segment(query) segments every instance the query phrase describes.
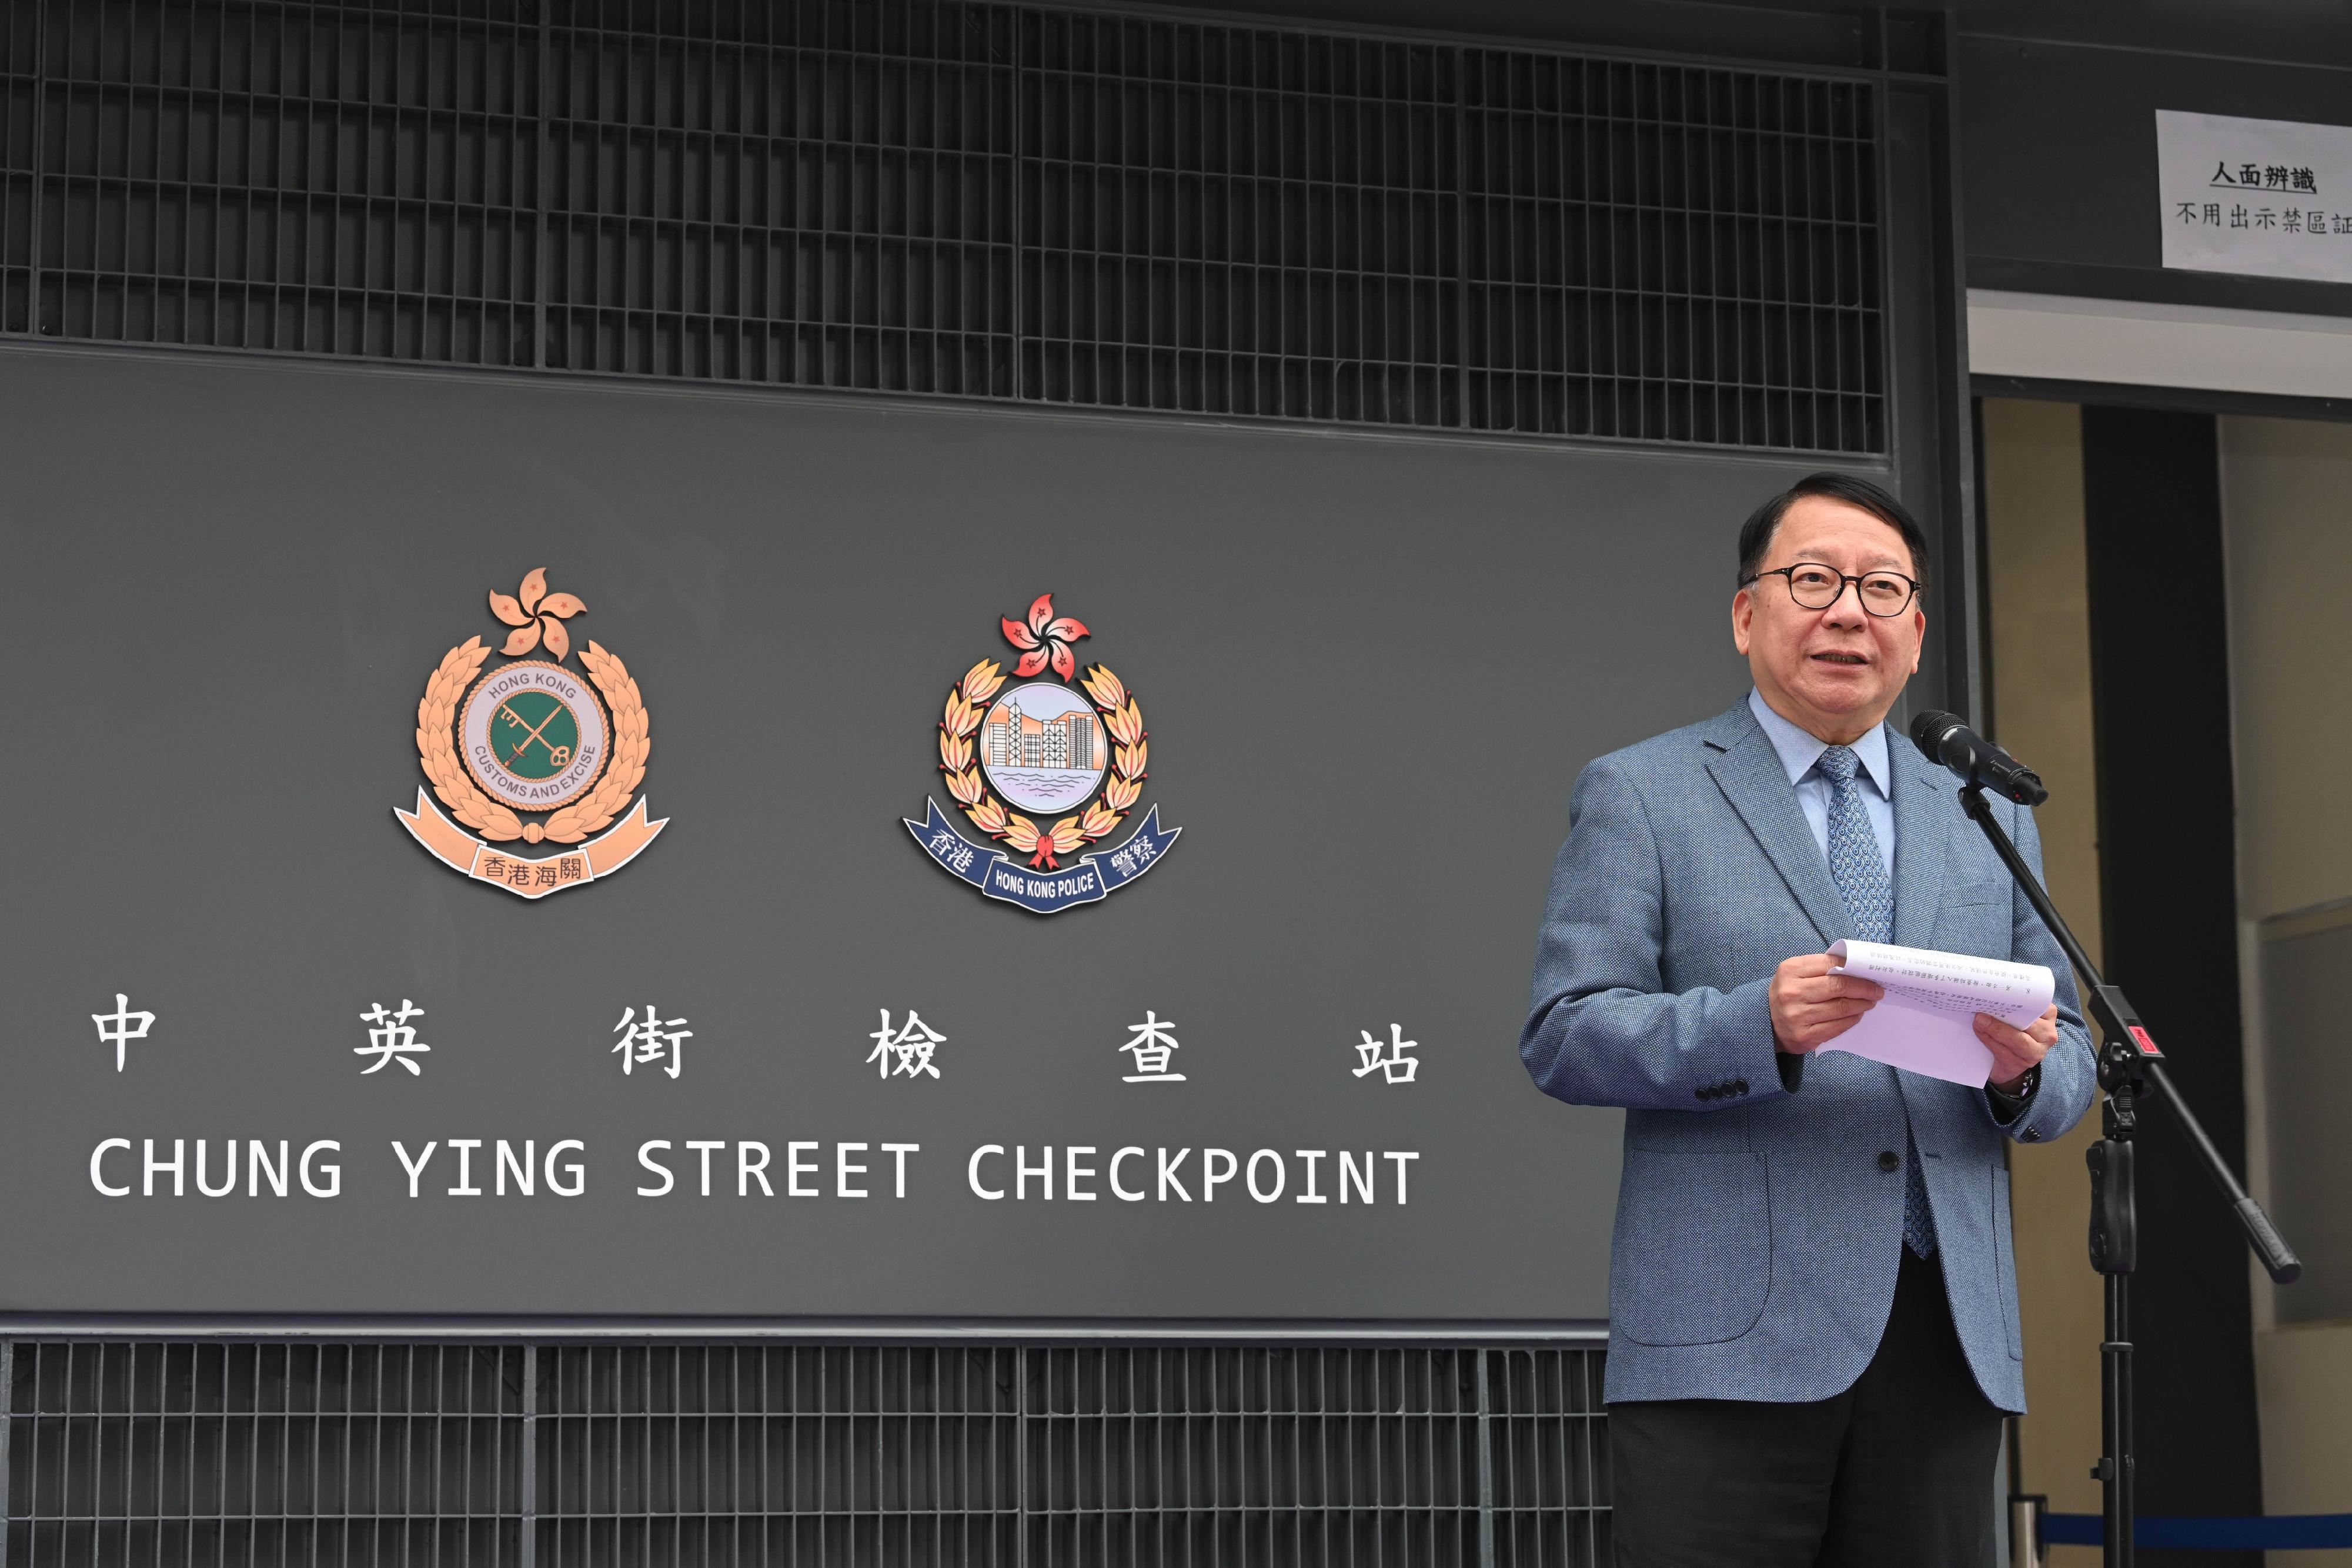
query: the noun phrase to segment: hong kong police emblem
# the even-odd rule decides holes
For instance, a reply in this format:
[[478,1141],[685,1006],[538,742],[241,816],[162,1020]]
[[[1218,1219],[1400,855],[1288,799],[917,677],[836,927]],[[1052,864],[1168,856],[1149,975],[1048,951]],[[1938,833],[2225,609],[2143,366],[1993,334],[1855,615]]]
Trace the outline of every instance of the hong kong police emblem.
[[987,841],[974,842],[929,800],[926,819],[904,823],[936,863],[988,896],[1043,915],[1102,899],[1158,864],[1182,830],[1160,827],[1156,804],[1117,848],[1095,848],[1114,834],[1138,802],[1147,773],[1148,743],[1139,700],[1109,668],[1097,664],[1079,676],[1072,644],[1092,635],[1085,623],[1055,613],[1049,593],[1035,600],[1024,620],[1002,619],[1003,634],[1018,654],[1009,679],[998,660],[981,660],[950,690],[939,727],[940,768],[952,800]]
[[[649,844],[667,821],[648,821],[646,800],[635,795],[649,755],[649,718],[637,686],[621,660],[590,640],[578,655],[585,675],[565,666],[572,649],[566,623],[587,607],[572,593],[548,592],[545,570],[529,572],[515,596],[490,591],[488,611],[510,629],[499,651],[507,661],[482,670],[492,651],[478,635],[448,651],[431,677],[417,710],[416,741],[421,767],[447,816],[418,789],[415,809],[393,813],[421,845],[459,873],[531,899],[609,876]],[[516,841],[562,846],[556,854],[531,857],[505,848]]]

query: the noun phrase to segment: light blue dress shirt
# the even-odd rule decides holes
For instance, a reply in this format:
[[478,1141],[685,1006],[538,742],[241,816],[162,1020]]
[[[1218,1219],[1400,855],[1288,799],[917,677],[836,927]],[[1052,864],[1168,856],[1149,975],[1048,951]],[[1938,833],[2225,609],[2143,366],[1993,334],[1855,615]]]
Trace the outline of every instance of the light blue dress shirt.
[[[1828,817],[1833,788],[1815,766],[1829,745],[1778,714],[1751,688],[1748,704],[1780,758],[1816,843],[1827,860]],[[1890,879],[1893,875],[1895,845],[1895,828],[1885,727],[1882,724],[1874,727],[1852,746],[1861,765],[1857,777],[1868,781],[1860,792]],[[2040,1069],[2032,1070],[2015,1095],[1987,1085],[1997,1122],[2008,1126],[2022,1114],[2022,1106],[2039,1086]]]
[[[1748,703],[1782,763],[1812,835],[1826,862],[1828,851],[1828,819],[1834,787],[1814,766],[1829,745],[1774,711],[1753,688]],[[1884,724],[1875,726],[1852,745],[1866,784],[1860,791],[1889,878],[1893,878],[1895,847],[1895,827],[1886,735]]]

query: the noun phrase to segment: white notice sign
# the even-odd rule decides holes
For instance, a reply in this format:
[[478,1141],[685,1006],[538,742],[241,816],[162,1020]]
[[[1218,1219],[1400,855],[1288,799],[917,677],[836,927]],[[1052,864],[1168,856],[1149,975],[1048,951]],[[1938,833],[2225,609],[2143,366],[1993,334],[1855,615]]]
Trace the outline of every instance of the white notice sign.
[[2159,110],[2156,113],[2165,267],[2338,282],[2352,281],[2352,127],[2270,120]]

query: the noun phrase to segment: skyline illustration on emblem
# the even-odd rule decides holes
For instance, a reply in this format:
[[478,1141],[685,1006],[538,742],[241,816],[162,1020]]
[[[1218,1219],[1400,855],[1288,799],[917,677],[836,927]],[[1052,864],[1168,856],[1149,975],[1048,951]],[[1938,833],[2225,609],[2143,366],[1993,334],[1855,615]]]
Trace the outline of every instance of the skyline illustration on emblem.
[[[488,611],[510,630],[499,651],[507,661],[482,670],[492,651],[478,634],[448,651],[429,678],[416,712],[419,765],[446,815],[419,788],[414,810],[394,810],[396,820],[428,852],[461,874],[530,899],[588,883],[628,863],[661,831],[668,819],[648,821],[646,799],[636,795],[649,754],[649,718],[638,687],[621,660],[592,640],[577,654],[586,678],[565,667],[573,649],[566,623],[588,607],[572,593],[548,591],[544,567],[527,573],[516,595],[489,591]],[[524,856],[501,848],[517,841],[563,846],[551,856]]]
[[1085,622],[1055,613],[1051,592],[1034,600],[1024,619],[1000,618],[1003,637],[1019,654],[1009,677],[998,659],[982,659],[950,689],[939,727],[939,766],[950,796],[986,841],[971,840],[930,799],[924,820],[901,820],[926,853],[943,869],[989,896],[1042,915],[1099,900],[1155,865],[1182,831],[1160,827],[1157,804],[1117,848],[1093,849],[1114,833],[1139,800],[1150,752],[1139,701],[1108,666],[1097,663],[1080,676],[1072,645],[1093,635]]

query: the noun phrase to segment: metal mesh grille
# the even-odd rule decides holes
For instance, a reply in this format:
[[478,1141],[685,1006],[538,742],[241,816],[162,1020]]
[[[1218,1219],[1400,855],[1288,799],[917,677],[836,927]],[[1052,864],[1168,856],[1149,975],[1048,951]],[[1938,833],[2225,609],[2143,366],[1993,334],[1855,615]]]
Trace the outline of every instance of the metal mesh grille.
[[10,1568],[320,1564],[445,1568],[811,1565],[848,1568],[1128,1565],[1131,1568],[1436,1568],[1479,1563],[1594,1568],[1610,1561],[1599,1349],[1206,1347],[418,1345],[0,1343],[9,1402],[0,1441]]
[[14,1344],[8,1426],[6,1561],[12,1564],[339,1563],[354,1565],[516,1563],[520,1542],[523,1350],[509,1347],[147,1343]]
[[1875,88],[1862,82],[954,0],[30,0],[0,12],[0,332],[1245,416],[1858,454],[1885,450]]
[[1024,17],[1023,107],[1024,394],[1054,402],[1388,423],[1457,423],[1454,310],[1454,50],[1417,45],[1050,13]]
[[1607,1511],[1609,1451],[1601,1391],[1603,1357],[1588,1353],[1537,1350],[1488,1353],[1487,1364],[1496,1564],[1507,1568],[1569,1568],[1615,1562]]
[[472,364],[530,363],[536,270],[536,28],[454,0],[390,9],[280,4],[184,4],[178,0],[50,0],[10,7],[11,91],[38,57],[31,148],[37,155],[38,329],[43,335]]
[[25,334],[33,321],[32,287],[40,94],[38,63],[39,13],[29,6],[0,6],[0,332]]
[[986,1565],[1017,1563],[1018,1353],[1008,1349],[646,1347],[541,1351],[537,1534],[539,1562],[571,1565],[791,1563]]
[[920,5],[688,5],[647,0],[550,0],[548,105],[551,165],[549,362],[557,368],[953,395],[1015,395],[1014,15],[984,7]]
[[1030,1524],[1027,1562],[1042,1564],[1386,1564],[1413,1568],[1477,1563],[1480,1540],[1477,1353],[1450,1350],[1300,1350],[1255,1348],[1048,1351],[1029,1355],[1030,1406],[1024,1416]]
[[1471,56],[1465,85],[1466,303],[1471,422],[1479,428],[1769,447],[1883,451],[1877,221],[1872,95],[1862,86],[1713,70],[1478,51]]

